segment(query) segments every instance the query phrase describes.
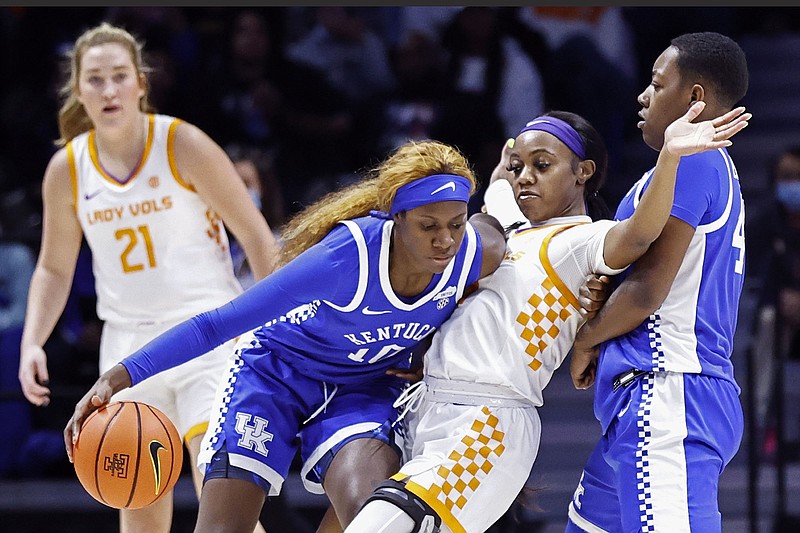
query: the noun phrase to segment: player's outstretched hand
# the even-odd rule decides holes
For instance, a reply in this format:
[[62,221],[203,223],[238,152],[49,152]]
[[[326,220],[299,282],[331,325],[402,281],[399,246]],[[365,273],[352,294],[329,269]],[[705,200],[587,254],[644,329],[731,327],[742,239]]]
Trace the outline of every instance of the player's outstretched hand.
[[685,156],[708,150],[731,146],[730,138],[743,129],[749,124],[748,120],[753,117],[751,113],[745,113],[745,106],[738,107],[717,118],[696,123],[691,122],[698,117],[705,108],[705,101],[696,101],[689,109],[686,114],[669,125],[665,131],[663,149],[676,156]]
[[73,463],[73,448],[83,423],[90,414],[109,402],[113,394],[131,385],[131,378],[126,368],[121,364],[117,364],[98,378],[95,383],[76,405],[74,412],[63,432],[65,445],[69,461]]

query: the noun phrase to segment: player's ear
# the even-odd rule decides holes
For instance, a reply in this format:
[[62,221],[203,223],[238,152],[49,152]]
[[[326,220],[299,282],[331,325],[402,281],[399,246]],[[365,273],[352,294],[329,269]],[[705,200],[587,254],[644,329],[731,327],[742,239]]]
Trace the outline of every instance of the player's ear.
[[585,184],[594,174],[596,171],[596,163],[592,160],[588,159],[579,162],[578,166],[577,179],[577,183],[581,185]]
[[689,96],[690,100],[688,105],[690,106],[696,102],[704,100],[706,96],[706,92],[703,86],[699,84],[694,84],[691,89]]

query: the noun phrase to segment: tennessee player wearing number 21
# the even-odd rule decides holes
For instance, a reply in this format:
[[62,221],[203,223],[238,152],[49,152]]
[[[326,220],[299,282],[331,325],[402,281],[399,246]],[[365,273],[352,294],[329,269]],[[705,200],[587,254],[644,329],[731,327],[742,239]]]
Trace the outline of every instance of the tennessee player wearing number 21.
[[[177,118],[154,113],[148,103],[147,82],[140,44],[127,31],[104,23],[81,34],[69,55],[70,75],[62,90],[63,104],[59,113],[60,147],[48,163],[43,184],[44,217],[41,250],[31,282],[22,342],[19,378],[26,398],[37,406],[49,404],[47,357],[43,348],[65,306],[83,236],[91,250],[97,298],[97,315],[104,323],[101,339],[99,371],[104,372],[176,322],[227,302],[243,291],[234,275],[225,225],[240,240],[259,279],[271,271],[279,252],[273,233],[249,196],[231,161],[214,141],[196,127]],[[224,371],[229,346],[210,351],[190,364],[115,396],[113,400],[136,400],[160,409],[175,424],[195,466],[220,376]],[[120,510],[122,533],[140,531],[168,533],[172,517],[171,493],[144,508]],[[202,478],[191,468],[198,496]]]

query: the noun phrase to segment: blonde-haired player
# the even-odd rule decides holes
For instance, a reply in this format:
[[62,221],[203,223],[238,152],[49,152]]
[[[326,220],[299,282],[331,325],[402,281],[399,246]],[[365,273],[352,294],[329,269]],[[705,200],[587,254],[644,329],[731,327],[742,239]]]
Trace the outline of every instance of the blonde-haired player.
[[[101,338],[100,373],[177,322],[228,301],[243,292],[233,273],[225,225],[232,231],[243,247],[258,279],[270,273],[279,252],[276,240],[223,150],[199,128],[175,118],[152,113],[147,99],[148,88],[141,44],[126,30],[103,23],[84,32],[73,45],[70,77],[62,89],[63,104],[58,115],[61,147],[48,163],[43,182],[44,221],[41,250],[31,284],[22,342],[19,377],[26,399],[37,405],[49,404],[47,360],[43,347],[65,306],[83,235],[91,248],[96,285],[98,317],[105,322]],[[232,346],[231,342],[184,366],[114,397],[145,402],[164,411],[179,429],[195,466],[217,385]],[[172,518],[172,497],[165,497],[149,507],[119,512],[122,532],[168,532]],[[193,478],[199,495],[201,477],[194,467]]]

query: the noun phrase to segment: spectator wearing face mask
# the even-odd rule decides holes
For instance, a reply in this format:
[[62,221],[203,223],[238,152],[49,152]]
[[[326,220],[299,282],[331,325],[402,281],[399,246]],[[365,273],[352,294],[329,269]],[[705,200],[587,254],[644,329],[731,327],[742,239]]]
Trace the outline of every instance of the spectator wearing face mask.
[[769,459],[775,455],[782,443],[784,450],[782,457],[789,460],[800,460],[800,412],[797,402],[785,401],[783,407],[782,430],[775,417],[775,404],[780,394],[787,399],[800,394],[800,388],[791,376],[800,370],[800,144],[783,149],[771,162],[769,176],[771,196],[769,204],[745,231],[758,237],[752,241],[769,246],[754,251],[748,255],[748,268],[753,265],[753,272],[761,286],[757,330],[758,373],[756,381],[757,420],[763,421],[763,455]]
[[[257,207],[262,213],[270,225],[276,238],[280,239],[280,229],[285,220],[284,199],[273,165],[273,159],[271,153],[255,146],[239,144],[232,144],[226,147],[226,152],[233,162],[235,169],[246,185],[248,193]],[[233,261],[234,271],[244,289],[256,282],[241,245],[233,238],[231,242],[230,248]]]

